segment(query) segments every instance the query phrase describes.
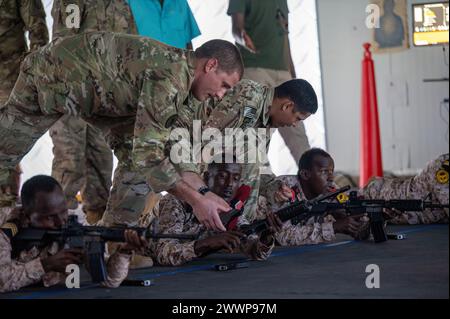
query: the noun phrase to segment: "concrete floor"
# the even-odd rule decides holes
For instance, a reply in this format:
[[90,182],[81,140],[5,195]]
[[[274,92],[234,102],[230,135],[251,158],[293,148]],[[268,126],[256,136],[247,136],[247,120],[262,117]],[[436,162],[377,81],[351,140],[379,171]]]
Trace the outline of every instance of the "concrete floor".
[[[89,283],[87,276],[80,289],[67,289],[62,286],[47,289],[39,288],[26,288],[17,293],[1,294],[0,299],[81,298],[95,299],[100,298],[140,298],[197,299],[214,298],[225,299],[236,298],[269,299],[327,298],[449,298],[449,238],[448,225],[435,225],[431,226],[390,226],[388,232],[407,233],[407,240],[393,240],[380,244],[369,242],[356,242],[345,236],[340,237],[336,243],[330,244],[276,249],[271,258],[264,262],[251,262],[249,268],[240,269],[224,272],[219,272],[212,269],[215,264],[236,260],[242,260],[242,256],[217,254],[178,268],[156,267],[130,272],[129,277],[135,279],[151,279],[155,284],[149,287],[121,287],[117,289],[105,289]],[[380,288],[370,289],[366,288],[365,282],[368,275],[365,271],[368,264],[377,264],[380,269]]]

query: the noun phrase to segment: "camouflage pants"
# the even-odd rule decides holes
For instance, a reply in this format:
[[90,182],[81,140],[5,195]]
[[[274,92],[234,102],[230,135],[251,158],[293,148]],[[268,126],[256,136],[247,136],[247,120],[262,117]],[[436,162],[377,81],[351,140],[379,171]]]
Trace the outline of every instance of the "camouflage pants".
[[[36,142],[62,115],[56,111],[43,114],[39,106],[37,99],[36,90],[33,84],[33,79],[22,72],[7,102],[0,110],[0,184],[8,184],[16,170],[15,167],[19,164],[21,160],[31,149]],[[12,198],[0,198],[3,205],[15,199]]]
[[[21,168],[19,163],[13,171],[7,184],[10,185],[14,194],[18,194],[20,187],[20,177],[22,173],[22,172]],[[14,83],[11,83],[11,87],[8,87],[8,85],[5,87],[0,88],[0,107],[1,109],[8,99],[8,98],[13,87]]]
[[0,87],[0,107],[1,109],[6,102],[9,96],[10,91],[5,89],[1,89]]
[[128,138],[123,138],[112,140],[107,137],[112,148],[119,162],[114,174],[113,184],[106,210],[99,224],[105,226],[119,225],[138,226],[141,215],[145,210],[147,203],[150,199],[152,192],[143,175],[136,170],[132,160],[132,155],[133,141],[131,136]]
[[[389,200],[390,199],[424,199],[427,195],[431,194],[433,201],[442,204],[448,204],[449,200],[449,171],[448,173],[449,154],[445,154],[434,160],[429,162],[423,170],[417,175],[411,178],[376,178],[370,181],[368,184],[361,192],[364,196],[368,198]],[[442,223],[448,223],[449,214],[448,209],[440,209],[432,210],[428,209],[423,212],[407,212],[395,214],[395,218],[389,221],[394,224],[419,224]]]
[[63,116],[50,130],[50,135],[54,145],[53,150],[54,156],[52,168],[52,175],[62,186],[70,209],[74,209],[78,206],[76,195],[80,190],[84,209],[91,211],[104,211],[110,193],[113,161],[112,152],[106,143],[101,130],[90,125],[78,117],[72,116]]

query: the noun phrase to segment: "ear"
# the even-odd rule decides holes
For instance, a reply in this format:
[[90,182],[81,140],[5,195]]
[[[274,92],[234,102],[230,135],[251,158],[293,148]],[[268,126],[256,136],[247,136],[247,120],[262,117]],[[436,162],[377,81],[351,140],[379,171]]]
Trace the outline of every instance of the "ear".
[[218,69],[218,64],[219,64],[217,59],[215,58],[211,58],[206,61],[204,69],[205,73],[214,72]]
[[282,104],[281,110],[284,111],[286,111],[293,110],[294,106],[294,103],[292,101],[286,100],[286,102]]
[[305,180],[309,180],[310,176],[311,176],[309,171],[304,169],[302,169],[301,171],[300,169],[299,175],[301,179]]

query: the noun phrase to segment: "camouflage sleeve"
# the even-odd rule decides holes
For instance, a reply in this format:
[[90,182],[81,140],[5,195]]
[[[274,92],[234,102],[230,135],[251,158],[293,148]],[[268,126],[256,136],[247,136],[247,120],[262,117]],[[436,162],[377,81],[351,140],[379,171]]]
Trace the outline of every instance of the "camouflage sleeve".
[[115,288],[119,287],[121,283],[125,280],[128,274],[129,267],[132,255],[124,254],[119,252],[115,252],[109,259],[107,265],[107,280],[101,283],[103,287],[111,288]]
[[29,31],[30,47],[30,51],[36,50],[38,48],[47,44],[49,39],[45,18],[46,17],[45,12],[41,0],[22,0],[20,6],[20,13],[23,21],[25,25],[25,29]]
[[273,240],[267,245],[260,240],[258,236],[252,236],[244,240],[241,241],[240,250],[244,254],[249,258],[253,260],[259,260],[257,261],[265,260],[269,257],[273,250],[275,246],[275,241]]
[[11,213],[13,209],[14,208],[7,206],[9,207],[0,207],[0,226],[2,225],[8,220]]
[[[364,188],[360,190],[359,194],[369,199],[382,199],[386,200],[397,199],[423,199],[430,193],[433,200],[443,204],[447,204],[449,196],[449,174],[448,170],[449,154],[444,154],[434,160],[429,162],[421,172],[415,176],[410,178],[398,177],[397,178],[379,177],[372,179]],[[388,221],[394,224],[420,224],[443,223],[448,223],[449,217],[449,213],[448,209],[427,209],[422,212],[401,212],[394,210],[388,210],[389,214],[394,218]]]
[[[174,239],[163,239],[161,240],[153,241],[151,244],[151,257],[156,259],[157,262],[161,265],[178,266],[188,262],[197,257],[194,250],[195,241],[188,242],[184,242]],[[184,208],[179,200],[173,199],[168,200],[165,197],[160,204],[160,212],[159,229],[161,233],[178,234],[185,232],[184,227]]]
[[272,174],[273,175],[264,174],[266,175],[261,175],[260,195],[265,197],[270,201],[268,202],[274,203],[275,201],[274,197],[276,192],[280,189],[283,183],[283,180],[279,178]]
[[41,263],[40,258],[37,258],[25,263],[18,262],[11,259],[11,252],[12,248],[9,239],[4,233],[0,231],[0,292],[5,292],[18,290],[23,287],[40,282],[45,274],[44,270]]
[[289,221],[284,224],[281,232],[276,234],[276,241],[282,246],[295,246],[313,244],[317,244],[334,240],[335,236],[333,225],[335,220],[332,216],[326,216],[322,224],[311,218],[305,225],[301,224],[294,225]]
[[[188,88],[184,87],[183,81],[180,81],[181,75],[175,73],[146,70],[144,77],[145,77],[138,103],[138,107],[134,132],[133,151],[133,162],[142,173],[155,193],[167,190],[173,187],[173,186],[182,179],[170,159],[170,151],[166,146],[169,140],[172,127],[176,121],[178,112],[177,107],[182,104],[186,97],[182,92],[188,92]],[[183,73],[183,70],[178,70],[179,73]]]

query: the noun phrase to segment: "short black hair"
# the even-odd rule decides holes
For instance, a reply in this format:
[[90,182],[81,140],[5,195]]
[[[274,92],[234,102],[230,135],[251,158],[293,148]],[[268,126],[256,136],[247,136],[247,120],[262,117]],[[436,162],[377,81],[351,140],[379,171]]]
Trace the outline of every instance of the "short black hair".
[[318,148],[313,148],[303,153],[299,161],[299,171],[304,169],[307,170],[311,170],[313,165],[314,159],[318,156],[320,156],[332,159],[331,155],[322,149]]
[[211,40],[205,43],[201,46],[195,50],[195,57],[199,59],[202,58],[210,59],[213,58],[217,59],[219,64],[219,68],[229,74],[237,71],[241,79],[244,71],[244,66],[242,57],[238,49],[235,45],[230,42],[223,40],[215,39],[217,40]]
[[44,192],[49,193],[53,192],[57,188],[62,189],[61,185],[54,178],[50,176],[44,175],[36,175],[25,182],[21,190],[21,199],[22,205],[24,209],[33,207],[35,197],[38,192]]
[[317,96],[313,88],[309,82],[305,80],[301,79],[295,79],[286,82],[275,88],[275,98],[287,98],[292,101],[295,105],[298,111],[307,112],[313,114],[317,112],[318,106],[318,101]]

